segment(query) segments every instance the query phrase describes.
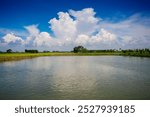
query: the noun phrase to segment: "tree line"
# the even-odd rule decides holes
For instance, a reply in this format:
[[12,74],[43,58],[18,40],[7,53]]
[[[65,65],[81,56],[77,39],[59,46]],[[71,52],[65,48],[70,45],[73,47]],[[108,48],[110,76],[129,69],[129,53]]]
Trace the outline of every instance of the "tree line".
[[[35,49],[30,49],[32,50],[28,49],[30,50],[26,49],[25,50],[24,52],[27,53],[38,53],[39,51]],[[15,52],[11,49],[7,49],[6,52],[0,51],[0,53],[18,53],[20,52]],[[45,52],[50,52],[48,51],[42,51]]]
[[38,50],[29,50],[25,49],[25,53],[38,53]]
[[[79,46],[77,46],[72,49],[74,50],[70,52],[78,53],[113,53],[117,52],[122,54],[123,55],[131,55],[135,56],[133,55],[137,56],[139,55],[146,56],[150,56],[150,50],[149,48],[141,49],[129,49],[123,50],[120,48],[119,50],[113,49],[98,50],[89,50],[81,45]],[[25,49],[25,51],[23,52],[28,53],[38,53],[39,51],[35,49]],[[8,49],[7,51],[6,49],[6,53],[11,53],[13,52],[12,49]],[[70,51],[51,51],[54,52],[68,52]],[[49,51],[43,51],[44,53],[47,52],[51,52]],[[0,51],[0,53],[5,53],[1,51]]]
[[113,49],[97,50],[89,50],[82,46],[76,46],[78,47],[74,47],[73,52],[76,53],[81,52],[79,53],[89,52],[87,53],[100,52],[117,52],[118,51],[124,53],[129,53],[131,52],[142,53],[140,54],[145,53],[150,53],[150,49],[147,48],[143,49],[129,49],[123,50],[120,48],[119,50]]
[[73,52],[76,53],[94,53],[107,52],[116,52],[117,50],[116,49],[112,49],[100,50],[89,50],[86,48],[82,46],[77,46],[73,48]]

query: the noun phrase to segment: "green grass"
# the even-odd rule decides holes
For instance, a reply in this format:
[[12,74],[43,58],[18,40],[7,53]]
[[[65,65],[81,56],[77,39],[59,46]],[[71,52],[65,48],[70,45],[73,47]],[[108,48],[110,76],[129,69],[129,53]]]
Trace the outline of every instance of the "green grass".
[[0,53],[0,62],[14,60],[19,60],[24,59],[37,57],[44,56],[93,56],[108,55],[120,55],[117,53],[80,53],[66,52],[51,52],[47,53]]
[[142,54],[131,52],[131,53],[115,52],[101,52],[85,53],[81,53],[65,52],[50,52],[46,53],[0,53],[0,62],[7,61],[15,60],[19,60],[24,59],[37,57],[44,56],[100,56],[104,55],[109,56],[135,56],[146,57],[150,57],[150,54],[146,54],[142,53]]

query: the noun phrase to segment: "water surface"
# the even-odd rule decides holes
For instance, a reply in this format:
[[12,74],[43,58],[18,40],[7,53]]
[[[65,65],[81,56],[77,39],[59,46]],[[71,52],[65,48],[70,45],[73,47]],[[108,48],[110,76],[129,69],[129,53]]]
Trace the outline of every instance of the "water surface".
[[40,57],[32,59],[27,59],[19,61],[15,61],[0,63],[0,99],[150,99],[150,59],[148,58],[133,57],[111,56],[66,56],[62,57]]

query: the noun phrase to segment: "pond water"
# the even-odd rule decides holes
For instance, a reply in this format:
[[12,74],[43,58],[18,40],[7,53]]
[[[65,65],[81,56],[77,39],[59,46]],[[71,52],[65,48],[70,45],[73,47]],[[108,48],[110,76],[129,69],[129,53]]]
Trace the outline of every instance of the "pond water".
[[150,58],[131,57],[115,56],[62,56],[56,57],[39,57],[31,59],[27,59],[19,61],[13,61],[0,63],[0,99],[150,99]]

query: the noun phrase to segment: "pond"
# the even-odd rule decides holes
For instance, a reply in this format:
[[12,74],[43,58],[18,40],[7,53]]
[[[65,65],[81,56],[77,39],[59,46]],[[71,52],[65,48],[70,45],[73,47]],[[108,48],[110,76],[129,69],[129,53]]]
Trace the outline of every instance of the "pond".
[[27,99],[25,100],[32,99],[37,99],[41,100],[46,99],[90,99],[96,100],[94,99],[150,99],[150,58],[131,57],[115,56],[60,56],[58,57],[54,56],[52,57],[39,57],[31,59],[26,59],[19,61],[13,61],[0,63],[0,99]]

